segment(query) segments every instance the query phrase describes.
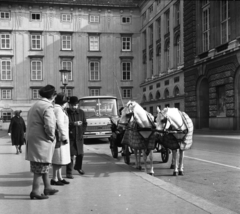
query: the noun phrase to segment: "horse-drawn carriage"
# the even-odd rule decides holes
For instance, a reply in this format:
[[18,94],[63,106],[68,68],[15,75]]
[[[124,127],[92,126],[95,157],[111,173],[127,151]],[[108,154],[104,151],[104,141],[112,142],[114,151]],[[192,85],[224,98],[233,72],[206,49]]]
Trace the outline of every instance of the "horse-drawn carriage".
[[[123,109],[121,118],[117,121],[113,121],[112,135],[110,138],[110,147],[114,158],[118,158],[118,149],[120,146],[125,163],[130,164],[130,155],[134,153],[136,158],[136,168],[141,169],[141,163],[140,159],[141,155],[141,151],[143,151],[145,170],[147,172],[146,158],[149,154],[151,169],[149,174],[153,174],[153,150],[161,153],[162,161],[164,163],[168,162],[170,152],[173,151],[173,155],[172,166],[174,166],[174,175],[178,175],[178,169],[180,175],[183,175],[183,151],[190,148],[192,144],[193,125],[191,119],[184,113],[175,108],[167,108],[162,111],[158,109],[158,115],[155,123],[153,116],[144,110],[140,105],[135,102],[129,101],[125,108]],[[179,150],[179,164],[178,166],[177,154],[177,150]]]
[[[169,159],[169,155],[171,152],[170,150],[162,145],[161,142],[160,138],[159,138],[155,136],[155,132],[158,131],[154,128],[141,128],[135,123],[123,124],[119,124],[118,121],[113,121],[112,119],[112,134],[110,138],[109,139],[110,143],[110,147],[113,159],[114,158],[118,158],[118,155],[120,152],[123,157],[126,164],[130,164],[130,155],[134,154],[134,148],[146,148],[148,143],[152,144],[154,144],[150,146],[153,147],[154,151],[158,153],[161,153],[161,158],[163,163],[167,163]],[[125,138],[124,135],[126,130],[127,130]],[[135,145],[132,144],[137,144]]]

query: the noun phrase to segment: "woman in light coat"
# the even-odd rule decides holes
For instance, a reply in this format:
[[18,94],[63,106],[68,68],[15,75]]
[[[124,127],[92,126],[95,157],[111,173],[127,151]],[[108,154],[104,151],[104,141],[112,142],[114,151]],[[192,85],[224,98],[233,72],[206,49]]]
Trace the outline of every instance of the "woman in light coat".
[[55,148],[53,157],[52,161],[53,169],[53,177],[51,181],[51,185],[60,185],[69,184],[69,182],[62,178],[62,166],[65,165],[69,164],[71,160],[70,159],[69,128],[69,120],[67,115],[64,109],[67,103],[67,98],[64,93],[58,93],[55,99],[54,112],[56,117],[57,123],[57,139],[58,141]]
[[[55,98],[56,94],[55,87],[51,85],[47,85],[39,90],[39,95],[43,98],[36,102],[30,109],[28,113],[27,120],[27,127],[26,160],[30,161],[30,167],[32,172],[34,173],[32,186],[32,191],[30,194],[30,199],[46,199],[49,197],[46,195],[52,195],[59,191],[52,188],[49,179],[49,170],[52,159],[55,146],[55,136],[56,120],[55,116],[52,102]],[[44,186],[44,195],[40,193],[39,187],[40,189],[41,180],[43,180]]]

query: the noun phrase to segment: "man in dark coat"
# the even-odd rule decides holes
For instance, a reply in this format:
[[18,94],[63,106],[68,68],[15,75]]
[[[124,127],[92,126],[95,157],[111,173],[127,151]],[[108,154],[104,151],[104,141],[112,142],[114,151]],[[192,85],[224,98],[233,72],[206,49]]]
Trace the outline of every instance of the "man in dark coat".
[[25,142],[25,138],[24,135],[26,131],[26,127],[25,123],[23,119],[20,115],[20,113],[23,111],[19,110],[21,111],[15,111],[14,113],[15,115],[11,120],[8,131],[8,135],[11,136],[12,144],[12,145],[16,147],[16,154],[18,154],[22,152],[21,147],[24,143]]
[[76,170],[82,175],[85,173],[82,169],[82,164],[84,152],[83,147],[84,140],[83,139],[83,135],[86,129],[87,125],[87,123],[84,111],[78,108],[78,101],[79,103],[78,97],[74,96],[71,96],[69,102],[69,107],[67,110],[68,115],[69,119],[69,131],[70,147],[71,163],[67,165],[66,170],[67,178],[73,178],[72,173],[73,163],[73,159],[75,155],[76,157],[74,168]]

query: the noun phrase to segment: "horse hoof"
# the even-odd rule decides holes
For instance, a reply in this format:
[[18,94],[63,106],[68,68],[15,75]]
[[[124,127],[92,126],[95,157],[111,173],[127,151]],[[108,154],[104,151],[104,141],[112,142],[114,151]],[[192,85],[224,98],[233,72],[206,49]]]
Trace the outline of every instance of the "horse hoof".
[[178,176],[178,172],[173,172],[173,176]]
[[149,175],[154,176],[154,173],[150,173],[152,172],[148,173]]
[[179,175],[182,176],[184,175],[183,171],[179,171]]

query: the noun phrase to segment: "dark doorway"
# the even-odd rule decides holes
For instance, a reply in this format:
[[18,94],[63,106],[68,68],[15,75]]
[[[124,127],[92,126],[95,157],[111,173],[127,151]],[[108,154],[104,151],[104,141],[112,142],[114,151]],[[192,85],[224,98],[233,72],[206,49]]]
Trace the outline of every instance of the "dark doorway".
[[209,128],[209,88],[208,81],[205,77],[201,82],[199,87],[199,91],[198,94],[199,94],[198,98],[199,104],[198,106],[199,110],[198,109],[199,115],[199,128]]

